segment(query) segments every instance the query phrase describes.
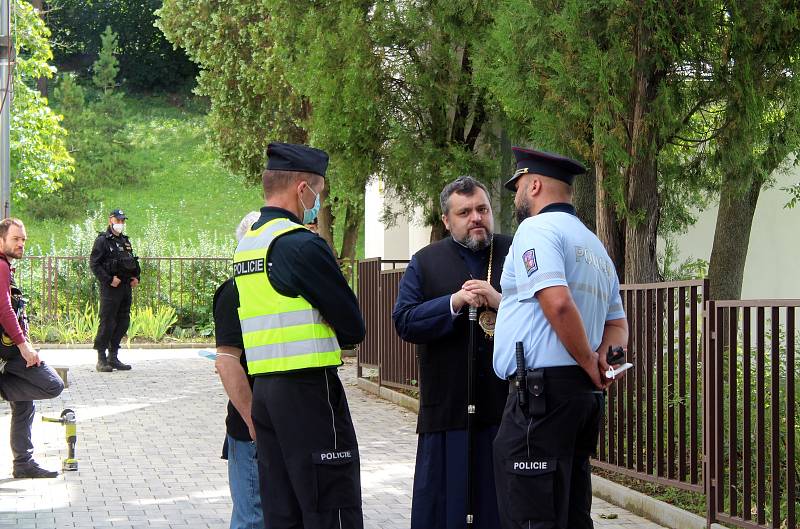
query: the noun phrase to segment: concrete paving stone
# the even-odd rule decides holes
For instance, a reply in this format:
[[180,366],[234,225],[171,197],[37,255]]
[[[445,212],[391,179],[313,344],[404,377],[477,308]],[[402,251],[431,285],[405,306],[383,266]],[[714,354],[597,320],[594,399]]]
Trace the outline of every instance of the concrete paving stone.
[[[9,459],[0,460],[0,528],[31,529],[61,529],[69,526],[84,529],[154,529],[228,529],[231,508],[226,463],[220,459],[227,399],[211,362],[191,350],[125,350],[122,358],[135,366],[131,372],[103,374],[94,371],[95,353],[88,350],[42,350],[41,355],[48,363],[70,366],[71,384],[59,398],[36,402],[39,414],[56,417],[67,406],[76,411],[78,422],[77,454],[80,469],[51,480],[4,480],[12,472]],[[348,359],[339,372],[345,387],[361,450],[363,504],[366,529],[408,529],[412,486],[417,437],[415,433],[416,415],[356,388],[354,360]],[[41,422],[37,416],[33,430],[37,461],[47,468],[59,468],[66,451],[61,427]],[[592,503],[597,529],[659,528],[607,502]],[[0,443],[7,439],[10,413],[7,403],[0,402]],[[599,519],[598,514],[608,512],[619,514],[616,520]],[[12,514],[11,523],[5,524],[7,514]]]

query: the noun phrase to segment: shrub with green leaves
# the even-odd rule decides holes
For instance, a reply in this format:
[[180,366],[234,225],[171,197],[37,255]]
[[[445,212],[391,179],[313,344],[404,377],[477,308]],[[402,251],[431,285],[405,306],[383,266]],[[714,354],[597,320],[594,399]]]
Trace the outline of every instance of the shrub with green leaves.
[[177,321],[176,312],[173,307],[165,306],[161,306],[154,310],[150,307],[139,308],[133,311],[131,315],[131,324],[135,326],[137,333],[144,338],[154,341],[160,341],[174,325]]
[[98,312],[94,306],[87,305],[82,313],[75,313],[71,319],[75,341],[78,343],[89,343],[93,341],[98,332],[100,320]]

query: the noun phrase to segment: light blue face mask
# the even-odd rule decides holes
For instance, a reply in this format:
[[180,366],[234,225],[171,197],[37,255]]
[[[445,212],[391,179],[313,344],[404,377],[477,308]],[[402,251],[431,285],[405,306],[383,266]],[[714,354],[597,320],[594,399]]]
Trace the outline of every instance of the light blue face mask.
[[321,206],[319,193],[315,193],[313,189],[309,185],[308,188],[311,192],[315,194],[315,200],[314,204],[310,210],[306,208],[301,195],[300,200],[301,204],[303,208],[303,224],[310,224],[318,215]]

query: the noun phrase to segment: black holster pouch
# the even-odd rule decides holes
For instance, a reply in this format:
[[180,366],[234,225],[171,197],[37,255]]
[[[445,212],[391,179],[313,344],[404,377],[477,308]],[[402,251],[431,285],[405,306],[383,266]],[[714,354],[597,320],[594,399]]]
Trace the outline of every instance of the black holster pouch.
[[526,381],[529,395],[529,409],[531,416],[543,416],[546,412],[546,405],[544,392],[545,388],[544,371],[541,369],[527,371]]
[[[13,283],[11,286],[11,302],[12,308],[18,320],[20,326],[26,337],[28,333],[28,320],[26,310],[25,312],[26,300],[22,293]],[[0,328],[0,359],[4,360],[8,360],[20,355],[21,353],[18,347],[5,332],[1,325]]]

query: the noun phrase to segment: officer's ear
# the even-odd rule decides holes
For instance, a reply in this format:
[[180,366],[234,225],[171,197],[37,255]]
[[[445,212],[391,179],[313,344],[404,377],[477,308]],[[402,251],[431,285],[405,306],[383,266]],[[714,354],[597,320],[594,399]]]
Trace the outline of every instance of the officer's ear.
[[534,174],[529,182],[529,186],[527,192],[528,196],[534,197],[538,195],[542,191],[543,187],[543,183],[541,177],[538,175]]
[[312,193],[317,194],[317,193],[312,186],[317,184],[318,180],[323,178],[317,175],[311,174],[301,173],[296,181],[296,193],[300,196],[307,186]]
[[307,182],[303,179],[297,178],[295,181],[295,191],[296,195],[301,196],[305,185],[307,185]]

